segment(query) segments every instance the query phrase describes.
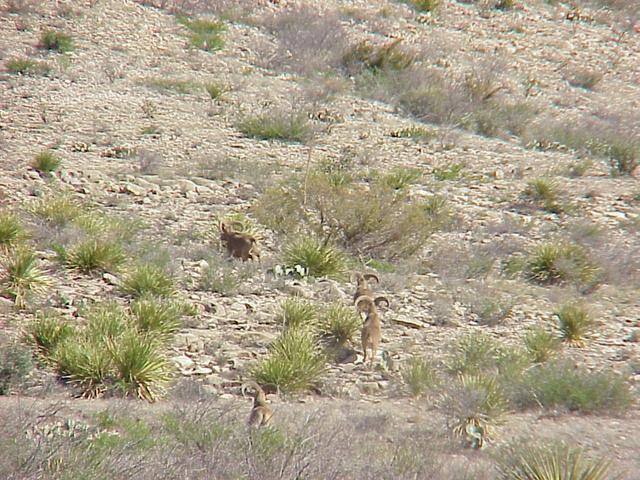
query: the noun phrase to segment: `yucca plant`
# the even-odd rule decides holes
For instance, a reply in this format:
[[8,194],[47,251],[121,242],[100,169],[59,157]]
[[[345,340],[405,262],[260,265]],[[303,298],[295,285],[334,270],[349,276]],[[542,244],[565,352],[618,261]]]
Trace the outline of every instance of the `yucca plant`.
[[445,365],[449,372],[459,374],[475,374],[486,371],[495,367],[500,353],[499,343],[489,335],[480,332],[476,334],[470,334],[460,337],[453,347],[452,352],[445,361]]
[[314,303],[294,297],[291,297],[282,302],[280,306],[281,310],[277,317],[278,322],[282,324],[286,328],[306,328],[311,331],[315,331],[318,325],[318,308]]
[[102,272],[114,272],[125,262],[126,258],[124,253],[120,244],[112,240],[107,239],[89,238],[65,250],[65,263],[69,268],[78,270],[84,273],[89,273],[97,271]]
[[402,378],[410,393],[413,397],[417,397],[421,395],[426,391],[431,389],[439,383],[438,375],[432,359],[420,356],[413,355],[406,363],[401,370]]
[[80,215],[82,211],[81,205],[69,196],[63,194],[57,197],[47,197],[42,199],[31,205],[29,209],[32,214],[44,220],[54,226],[63,226]]
[[399,190],[407,188],[421,178],[422,173],[419,169],[411,168],[397,168],[381,178],[381,182],[385,185],[395,190]]
[[50,175],[60,167],[61,163],[61,159],[50,150],[43,150],[35,157],[31,165],[36,170],[43,174]]
[[34,293],[43,293],[50,284],[49,278],[43,270],[37,266],[38,258],[34,251],[27,247],[19,247],[6,253],[0,261],[0,265],[4,273],[0,279],[0,287],[5,294],[9,294],[14,300],[17,308],[24,308],[27,294]]
[[454,434],[466,437],[472,448],[481,448],[486,440],[491,437],[493,427],[500,424],[509,407],[508,399],[504,395],[500,384],[495,376],[483,374],[460,374],[454,383],[445,392],[440,403],[449,417],[449,424]]
[[352,307],[337,302],[331,304],[322,311],[320,325],[320,333],[325,336],[332,338],[340,345],[344,345],[351,341],[354,335],[361,330],[362,321]]
[[30,325],[27,330],[27,339],[35,344],[41,356],[47,360],[51,358],[60,344],[75,334],[76,330],[70,323],[58,317],[40,314],[36,318]]
[[47,50],[52,50],[61,53],[65,53],[73,50],[73,43],[72,38],[69,34],[62,32],[51,30],[46,30],[42,32],[40,40],[40,47]]
[[174,302],[164,299],[147,295],[137,299],[131,304],[131,310],[136,327],[141,333],[146,334],[158,335],[165,339],[170,338],[173,334],[179,330],[182,325],[180,319],[182,315],[182,308]]
[[549,445],[534,443],[530,440],[525,439],[518,444],[507,447],[502,453],[498,466],[498,470],[501,480],[604,480],[609,479],[610,462],[604,458],[596,459],[590,459],[584,456],[584,450],[580,448],[561,443]]
[[225,25],[221,22],[202,19],[194,19],[182,15],[177,18],[178,22],[188,28],[191,32],[190,43],[195,47],[208,51],[213,51],[221,49],[224,45],[224,41],[222,34],[226,29]]
[[108,340],[106,345],[112,359],[116,375],[116,384],[125,394],[130,395],[153,402],[165,393],[165,386],[173,376],[170,362],[162,352],[159,343],[150,336],[140,334],[130,330],[116,340]]
[[558,320],[558,325],[561,339],[576,346],[584,346],[585,338],[595,325],[589,308],[584,303],[573,301],[561,305],[554,313]]
[[535,326],[528,331],[525,336],[524,339],[525,346],[533,362],[538,363],[544,362],[554,356],[561,346],[558,337],[556,337],[552,331],[542,326]]
[[0,212],[0,254],[15,246],[28,237],[27,233],[16,215],[13,213],[4,211],[6,212]]
[[313,334],[305,329],[288,329],[272,344],[268,357],[252,369],[251,373],[258,383],[275,384],[284,392],[307,390],[317,385],[320,381],[325,371],[325,358],[320,349]]
[[524,267],[525,274],[532,280],[540,283],[547,284],[566,282],[572,282],[588,288],[596,285],[601,276],[601,269],[589,259],[587,250],[579,245],[552,241],[540,244],[533,251],[526,261]]
[[558,186],[556,182],[547,178],[538,178],[528,182],[527,186],[523,192],[523,196],[529,199],[542,209],[551,213],[562,213],[564,210],[559,200],[560,195]]
[[89,398],[96,398],[102,394],[113,384],[114,376],[112,356],[103,342],[98,341],[97,339],[80,335],[69,338],[60,344],[55,353],[55,359],[57,367],[62,377],[80,390],[81,397]]
[[307,269],[308,275],[314,277],[320,277],[343,278],[348,267],[347,260],[344,254],[338,249],[330,244],[326,244],[318,239],[313,237],[305,237],[289,243],[285,248],[283,255],[283,262],[286,267],[292,268],[299,265]]
[[105,302],[90,306],[84,314],[87,319],[87,323],[84,332],[86,337],[98,343],[104,343],[108,340],[113,340],[132,330],[132,322],[126,310],[120,305],[114,302]]
[[238,127],[241,132],[247,136],[263,140],[277,140],[293,142],[304,142],[311,134],[311,128],[307,116],[303,113],[274,111],[254,117],[250,117],[245,119],[239,123]]
[[168,297],[175,294],[175,286],[173,280],[166,271],[159,267],[152,264],[144,264],[138,266],[124,276],[121,288],[124,293],[135,297],[139,297],[148,294],[163,297]]

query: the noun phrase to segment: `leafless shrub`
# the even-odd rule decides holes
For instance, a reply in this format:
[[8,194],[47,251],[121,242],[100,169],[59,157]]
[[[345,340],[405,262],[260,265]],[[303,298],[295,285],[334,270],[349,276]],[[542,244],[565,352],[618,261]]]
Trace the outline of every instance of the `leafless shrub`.
[[309,74],[330,70],[338,66],[346,47],[346,33],[342,27],[338,13],[330,10],[322,11],[306,3],[302,3],[283,12],[278,12],[264,18],[260,23],[269,31],[276,36],[282,48],[276,55],[276,59],[270,59],[270,64],[276,63],[287,66],[298,73]]

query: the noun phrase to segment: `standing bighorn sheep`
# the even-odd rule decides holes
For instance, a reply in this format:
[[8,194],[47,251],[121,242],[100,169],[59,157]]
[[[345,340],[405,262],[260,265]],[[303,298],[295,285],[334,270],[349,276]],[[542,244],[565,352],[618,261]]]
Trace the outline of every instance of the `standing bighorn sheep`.
[[354,275],[356,283],[356,290],[354,294],[354,303],[358,312],[363,312],[367,311],[358,307],[358,299],[363,296],[370,297],[378,307],[380,301],[385,301],[388,307],[390,303],[386,297],[381,295],[375,296],[369,284],[368,280],[373,279],[379,285],[379,278],[376,274],[370,273],[363,274],[357,271]]
[[253,388],[255,392],[252,409],[247,422],[251,426],[258,427],[267,426],[272,418],[273,412],[266,402],[266,396],[264,391],[256,382],[252,381],[243,384],[241,388],[243,397],[247,388]]
[[221,221],[219,225],[221,242],[226,245],[227,253],[230,257],[240,258],[244,261],[251,259],[260,259],[260,254],[257,246],[257,242],[256,238],[248,234],[236,231],[230,226],[223,221]]
[[[374,360],[381,340],[381,321],[376,306],[376,300],[383,299],[389,304],[385,297],[379,297],[375,300],[369,296],[364,295],[356,298],[355,305],[358,313],[365,312],[366,314],[361,333],[361,339],[364,356],[363,362],[366,363],[368,349],[371,349],[370,363],[370,367],[373,367]],[[365,307],[360,307],[361,303]]]

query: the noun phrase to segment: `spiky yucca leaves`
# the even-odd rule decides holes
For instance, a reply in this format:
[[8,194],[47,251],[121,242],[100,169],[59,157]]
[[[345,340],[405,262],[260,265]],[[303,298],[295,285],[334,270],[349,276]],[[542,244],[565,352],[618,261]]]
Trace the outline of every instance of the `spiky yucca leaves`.
[[474,374],[459,374],[455,382],[446,389],[440,403],[445,410],[449,418],[448,422],[454,434],[461,436],[466,436],[472,447],[480,448],[491,435],[493,427],[501,423],[503,417],[508,411],[509,404],[496,377],[492,375]]
[[73,338],[68,338],[60,344],[55,353],[56,364],[62,377],[80,390],[80,395],[85,398],[95,398],[104,393],[114,380],[112,356],[103,343],[89,336],[81,335]]
[[68,338],[74,335],[76,330],[70,323],[58,317],[46,315],[37,315],[35,320],[31,323],[27,330],[27,339],[35,344],[40,354],[45,360],[49,360],[55,353],[57,347]]
[[84,314],[87,319],[87,323],[84,332],[86,337],[97,343],[104,343],[108,340],[113,340],[118,338],[126,332],[132,329],[132,324],[131,319],[124,308],[120,305],[114,302],[106,302],[90,306]]
[[539,325],[532,328],[527,332],[524,338],[525,346],[532,360],[536,363],[542,363],[554,356],[561,346],[559,340],[552,331]]
[[29,236],[16,215],[7,211],[5,211],[0,213],[0,255],[10,249],[14,247]]
[[69,249],[65,251],[65,262],[68,267],[79,270],[84,273],[88,273],[96,271],[107,272],[111,272],[115,271],[125,262],[126,258],[120,244],[110,239],[88,238],[73,246]]
[[538,178],[528,182],[527,186],[523,192],[523,196],[536,204],[540,208],[551,213],[561,213],[565,210],[560,201],[560,192],[557,182],[547,178]]
[[175,294],[175,287],[174,282],[170,275],[163,269],[152,264],[143,264],[135,268],[124,276],[121,288],[124,293],[135,297],[139,297],[148,294],[163,297],[168,297]]
[[73,50],[73,41],[71,36],[64,32],[49,30],[44,30],[41,35],[40,40],[40,47],[47,50],[52,50],[61,53],[65,53]]
[[62,227],[80,215],[82,211],[81,204],[66,194],[59,194],[59,196],[46,197],[39,200],[29,207],[29,211],[34,215],[54,226]]
[[551,241],[539,245],[526,260],[524,269],[527,276],[534,281],[545,284],[551,284],[565,282],[571,282],[586,288],[594,287],[600,279],[602,273],[600,268],[589,259],[588,253],[585,248],[579,245]]
[[37,264],[38,260],[34,251],[27,247],[19,247],[5,253],[0,260],[0,292],[10,295],[13,299],[17,308],[23,308],[25,305],[26,297],[32,293],[38,294],[44,292],[50,284],[49,278],[46,274]]
[[177,21],[191,31],[190,42],[192,46],[208,51],[213,51],[221,49],[224,45],[224,41],[222,34],[226,29],[225,25],[221,22],[203,19],[191,18],[183,15],[177,16]]
[[558,327],[560,332],[560,336],[562,340],[579,347],[584,346],[585,342],[585,337],[594,329],[594,321],[590,310],[586,304],[578,301],[573,301],[561,305],[554,313],[558,320]]
[[277,317],[278,322],[282,324],[286,328],[305,328],[315,332],[318,326],[318,307],[314,303],[294,297],[290,297],[280,304],[281,310]]
[[362,319],[356,313],[352,307],[337,302],[331,304],[325,308],[321,315],[320,328],[320,333],[325,336],[332,338],[340,345],[344,345],[351,341],[354,335],[359,332],[362,326]]
[[320,349],[313,334],[306,329],[294,329],[286,330],[271,346],[269,356],[256,366],[251,372],[256,381],[261,384],[275,384],[284,392],[307,390],[317,385],[320,381],[325,371],[325,358]]
[[584,450],[562,443],[550,445],[532,443],[525,439],[520,444],[508,446],[502,453],[501,459],[498,463],[498,470],[501,480],[605,480],[609,478],[609,473],[610,462],[604,458],[596,459],[589,459],[584,456]]
[[132,331],[128,331],[115,340],[108,340],[106,345],[112,360],[116,375],[116,384],[124,393],[153,402],[166,391],[165,386],[172,377],[172,369],[169,361],[161,350],[161,347],[157,340],[148,335],[142,335]]
[[132,302],[131,309],[136,327],[142,333],[147,333],[160,336],[164,340],[170,339],[173,334],[179,330],[182,325],[180,319],[184,308],[172,301],[147,295]]
[[348,268],[348,264],[345,255],[338,249],[330,244],[326,244],[318,239],[313,237],[303,237],[287,245],[284,250],[283,257],[283,262],[286,267],[294,268],[297,264],[306,268],[309,276],[316,277],[320,277],[343,278]]
[[401,371],[403,380],[409,391],[412,396],[417,397],[421,395],[438,384],[439,380],[438,375],[435,368],[433,359],[414,355],[406,362]]
[[31,165],[35,169],[41,173],[41,174],[50,175],[60,167],[61,163],[61,159],[57,156],[50,150],[43,150],[35,157]]
[[489,370],[495,367],[500,354],[500,347],[497,341],[492,337],[482,332],[475,334],[470,334],[460,337],[454,345],[451,353],[445,361],[445,365],[451,373],[462,374],[475,374]]

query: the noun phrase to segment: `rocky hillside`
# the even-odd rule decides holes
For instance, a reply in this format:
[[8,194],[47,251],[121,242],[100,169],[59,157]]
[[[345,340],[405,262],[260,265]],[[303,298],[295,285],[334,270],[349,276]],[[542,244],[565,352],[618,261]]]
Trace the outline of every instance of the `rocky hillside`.
[[[247,416],[251,406],[241,396],[240,384],[255,377],[266,388],[276,431],[293,431],[309,416],[331,413],[325,428],[347,424],[369,440],[401,445],[405,433],[421,429],[412,448],[429,448],[441,470],[388,470],[376,478],[498,478],[496,455],[517,437],[567,441],[590,457],[610,459],[612,472],[631,480],[640,466],[638,390],[640,375],[640,12],[635,2],[441,1],[139,1],[38,2],[9,0],[0,12],[0,216],[0,349],[19,348],[29,352],[31,369],[14,381],[11,354],[0,354],[0,406],[7,412],[39,411],[53,422],[72,418],[95,426],[95,412],[121,408],[123,395],[137,416],[155,418],[176,404],[201,401]],[[145,314],[133,276],[145,267],[158,270],[167,291],[152,291],[181,318],[153,348],[167,362],[156,384],[146,391],[144,381],[127,383],[122,368],[95,381],[80,377],[70,356],[34,336],[35,326],[47,319],[69,326],[81,346],[96,317],[104,320],[115,311],[143,337]],[[299,384],[265,367],[294,326],[284,303],[314,310],[303,318],[314,353],[325,355],[321,369]],[[362,362],[361,323],[352,306],[354,271],[375,273],[374,292],[390,300],[379,308],[383,338],[372,367]],[[219,237],[220,220],[257,238],[261,261],[230,260]],[[12,270],[19,252],[31,252],[38,275]],[[356,470],[334,463],[335,478],[368,478],[376,468]],[[325,478],[321,466],[338,447],[325,445],[307,478]],[[50,478],[18,469],[9,461],[0,461],[0,470],[20,478]],[[80,251],[85,242],[118,248],[94,264],[99,253]],[[118,337],[101,337],[117,364]],[[241,478],[272,478],[249,468]],[[327,325],[332,314],[347,334]],[[25,426],[5,424],[10,437]]]

